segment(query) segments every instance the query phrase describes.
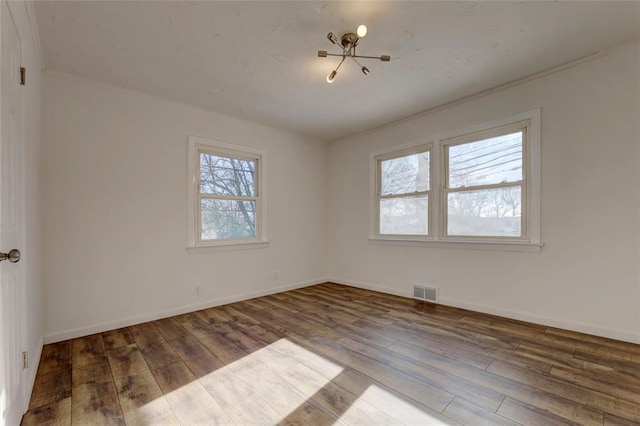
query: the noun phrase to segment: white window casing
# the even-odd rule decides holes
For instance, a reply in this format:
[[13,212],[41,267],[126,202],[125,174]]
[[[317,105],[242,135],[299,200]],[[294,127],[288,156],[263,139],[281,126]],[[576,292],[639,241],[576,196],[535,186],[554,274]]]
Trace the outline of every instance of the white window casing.
[[[268,245],[266,225],[266,153],[261,150],[244,146],[229,144],[193,136],[188,136],[188,173],[187,180],[188,200],[187,211],[188,215],[187,248],[189,252],[201,251],[258,248]],[[201,156],[233,161],[251,165],[253,178],[251,184],[245,193],[230,194],[202,190],[201,180]],[[220,202],[231,205],[238,204],[255,206],[253,220],[249,222],[254,228],[253,235],[248,235],[213,237],[204,235],[203,226],[203,214],[202,205],[208,201],[212,201],[214,206]]]

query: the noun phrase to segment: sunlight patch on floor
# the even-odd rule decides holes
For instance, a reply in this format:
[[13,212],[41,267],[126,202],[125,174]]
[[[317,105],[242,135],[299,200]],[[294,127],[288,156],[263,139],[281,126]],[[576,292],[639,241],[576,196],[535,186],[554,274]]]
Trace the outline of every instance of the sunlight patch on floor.
[[344,413],[339,420],[349,424],[356,424],[363,419],[363,413],[367,413],[376,414],[371,412],[371,407],[375,407],[378,412],[376,417],[368,417],[376,420],[376,424],[403,424],[436,425],[448,425],[452,422],[446,422],[439,413],[434,412],[430,413],[423,410],[417,407],[408,400],[396,394],[390,392],[376,385],[370,385],[362,394]]
[[125,416],[127,423],[131,423],[139,425],[149,425],[158,424],[171,425],[176,424],[176,420],[173,415],[171,409],[168,404],[166,399],[163,397],[159,397],[138,408],[128,416],[125,413]]
[[319,356],[285,339],[281,339],[199,379],[166,394],[165,397],[180,420],[184,421],[184,415],[197,422],[215,418],[216,423],[261,424],[269,423],[274,424],[282,421],[343,371],[342,367]]

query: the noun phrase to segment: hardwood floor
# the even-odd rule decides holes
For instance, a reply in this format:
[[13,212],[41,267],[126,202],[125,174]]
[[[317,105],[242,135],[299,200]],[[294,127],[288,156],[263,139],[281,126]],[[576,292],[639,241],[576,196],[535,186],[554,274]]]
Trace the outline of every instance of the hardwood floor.
[[390,425],[458,424],[473,425],[623,425],[640,424],[640,346],[329,283],[236,303],[45,346],[24,425],[176,424],[189,425],[209,424]]

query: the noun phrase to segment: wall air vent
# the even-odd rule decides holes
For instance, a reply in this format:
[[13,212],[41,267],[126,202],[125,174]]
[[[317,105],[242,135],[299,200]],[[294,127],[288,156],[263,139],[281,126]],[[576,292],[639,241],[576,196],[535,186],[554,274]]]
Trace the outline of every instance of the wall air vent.
[[413,285],[413,297],[417,299],[430,301],[434,302],[438,300],[438,287],[431,287],[419,285]]

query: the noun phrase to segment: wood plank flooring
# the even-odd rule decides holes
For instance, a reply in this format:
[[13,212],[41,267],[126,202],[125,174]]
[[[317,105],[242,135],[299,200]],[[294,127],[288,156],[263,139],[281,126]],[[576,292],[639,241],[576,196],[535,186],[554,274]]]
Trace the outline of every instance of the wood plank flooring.
[[640,425],[640,346],[335,284],[326,283],[44,346],[28,413],[24,416],[22,425],[207,425],[211,424],[264,425],[422,425],[426,424],[501,425]]

